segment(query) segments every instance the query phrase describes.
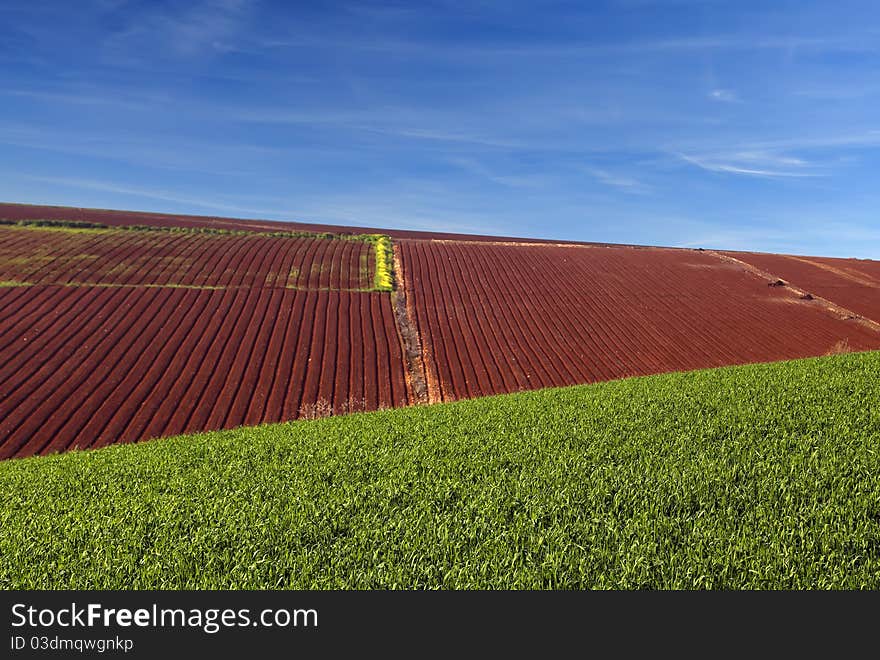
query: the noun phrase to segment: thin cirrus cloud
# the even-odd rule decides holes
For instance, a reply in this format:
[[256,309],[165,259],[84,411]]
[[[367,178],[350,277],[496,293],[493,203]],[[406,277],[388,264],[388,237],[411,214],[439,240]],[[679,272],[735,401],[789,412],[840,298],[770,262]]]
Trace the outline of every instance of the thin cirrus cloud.
[[712,172],[760,177],[779,178],[804,178],[828,176],[827,172],[817,171],[812,164],[798,158],[745,152],[702,155],[690,155],[682,153],[675,154],[680,160],[704,170]]
[[641,195],[650,192],[650,188],[643,183],[631,177],[611,173],[603,169],[595,168],[588,168],[587,172],[602,184],[630,194],[637,194]]

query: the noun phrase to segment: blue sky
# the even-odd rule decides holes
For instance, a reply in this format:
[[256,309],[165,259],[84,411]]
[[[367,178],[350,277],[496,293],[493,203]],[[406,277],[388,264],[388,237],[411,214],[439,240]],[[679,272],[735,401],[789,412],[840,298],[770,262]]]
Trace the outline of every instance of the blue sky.
[[452,0],[429,2],[274,2],[254,0],[18,2],[7,0],[0,5],[0,200],[306,221],[381,227],[880,258],[880,4],[865,2],[650,0],[555,2]]

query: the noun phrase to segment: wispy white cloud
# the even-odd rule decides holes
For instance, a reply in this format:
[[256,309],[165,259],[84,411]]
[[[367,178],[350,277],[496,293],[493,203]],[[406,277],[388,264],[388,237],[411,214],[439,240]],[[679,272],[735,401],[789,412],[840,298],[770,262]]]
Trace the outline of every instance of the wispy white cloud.
[[587,172],[591,175],[598,181],[603,184],[617,189],[630,194],[647,194],[651,189],[643,183],[631,177],[611,173],[605,170],[597,168],[587,168]]
[[707,171],[760,177],[781,178],[790,177],[794,178],[827,176],[827,173],[815,169],[813,165],[801,159],[790,157],[758,152],[731,152],[729,153],[694,155],[679,153],[674,154],[681,160]]

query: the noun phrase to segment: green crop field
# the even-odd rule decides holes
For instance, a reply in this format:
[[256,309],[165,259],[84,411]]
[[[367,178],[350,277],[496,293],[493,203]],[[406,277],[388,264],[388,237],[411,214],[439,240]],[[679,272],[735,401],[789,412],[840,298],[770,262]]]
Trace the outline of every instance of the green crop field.
[[767,365],[735,367],[501,396],[464,402],[227,431],[0,464],[0,588],[880,588],[880,353],[862,353]]

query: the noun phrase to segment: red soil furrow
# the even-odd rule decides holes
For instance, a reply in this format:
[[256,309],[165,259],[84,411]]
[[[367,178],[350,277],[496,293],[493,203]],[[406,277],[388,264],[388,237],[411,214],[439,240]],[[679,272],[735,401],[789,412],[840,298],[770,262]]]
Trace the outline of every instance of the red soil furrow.
[[111,442],[123,442],[129,439],[124,432],[126,420],[139,412],[145,412],[142,406],[158,379],[165,371],[168,361],[165,356],[169,348],[176,350],[195,324],[205,306],[205,297],[192,289],[173,293],[163,304],[176,310],[167,316],[159,315],[144,316],[152,319],[138,331],[117,334],[120,340],[101,356],[86,385],[75,390],[53,416],[62,420],[67,417],[65,425],[51,431],[51,435],[58,437],[44,449],[48,453],[65,449],[67,437],[95,438],[91,446],[102,446]]
[[[15,227],[0,225],[0,243],[3,254],[25,254],[31,252],[35,246],[40,246],[35,240],[32,232],[21,231]],[[0,261],[0,268],[4,267]],[[0,273],[4,273],[1,269]]]
[[[547,362],[548,370],[547,375],[553,385],[584,377],[579,374],[579,366],[584,361],[580,353],[584,345],[589,342],[588,336],[580,336],[578,326],[570,326],[568,315],[560,315],[555,309],[567,306],[573,311],[578,310],[578,306],[583,307],[583,303],[578,301],[564,302],[565,291],[554,292],[553,296],[547,295],[535,296],[514,288],[516,296],[520,297],[527,313],[525,322],[530,324],[539,334],[536,340],[540,344],[544,344],[551,349],[551,359]],[[510,276],[514,282],[519,278],[529,281],[536,278],[535,265],[523,263],[520,267],[512,263]]]
[[234,265],[228,285],[232,287],[254,287],[259,278],[259,272],[263,256],[276,242],[272,239],[251,238],[244,242],[240,242],[239,261]]
[[314,241],[308,243],[307,248],[303,257],[302,263],[297,274],[295,287],[302,289],[317,289],[317,286],[312,286],[312,272],[315,266],[321,265],[317,258],[317,248]]
[[364,383],[363,387],[368,409],[374,409],[379,407],[381,402],[378,391],[379,369],[378,343],[371,317],[371,311],[372,305],[371,296],[367,294],[361,302],[361,325],[365,350],[371,349],[373,353],[372,358],[364,367]]
[[345,292],[338,296],[339,301],[337,313],[338,321],[334,330],[335,334],[335,347],[336,352],[335,369],[332,376],[331,387],[331,399],[334,403],[334,413],[349,412],[355,409],[349,395],[349,376],[351,369],[351,342],[349,337],[351,324],[351,302],[352,294]]
[[[365,409],[367,405],[365,389],[365,365],[367,361],[365,355],[366,350],[362,324],[362,316],[361,309],[365,295],[357,295],[349,297],[349,325],[347,329],[349,339],[350,355],[348,381],[348,399],[356,409]],[[368,353],[374,355],[374,352],[370,349]]]
[[361,288],[368,289],[372,287],[373,283],[373,275],[376,269],[376,250],[369,244],[363,244],[362,248],[362,252],[366,253],[367,263],[367,268],[361,279]]
[[107,396],[103,407],[94,415],[97,420],[107,420],[103,425],[95,424],[91,430],[84,430],[83,435],[96,438],[94,446],[103,446],[116,442],[129,442],[150,437],[145,429],[156,416],[162,402],[155,394],[172,386],[173,381],[169,374],[177,373],[170,370],[171,364],[190,335],[197,335],[205,308],[212,300],[208,292],[191,289],[174,291],[173,300],[169,305],[173,310],[157,335],[144,347],[142,341],[136,344],[137,353],[130,356],[129,361],[123,363],[124,378],[113,380],[118,384]]
[[[184,432],[189,413],[185,406],[186,397],[199,371],[204,365],[206,353],[217,335],[218,331],[223,324],[219,322],[212,323],[210,319],[223,319],[227,317],[235,294],[224,291],[208,291],[202,290],[199,296],[206,301],[202,317],[194,330],[187,334],[167,368],[167,373],[177,375],[173,382],[162,388],[154,388],[143,408],[155,411],[150,415],[143,415],[147,419],[145,427],[139,437],[148,439],[172,435]],[[142,423],[139,418],[131,423],[130,428]]]
[[[657,352],[649,347],[664,344],[664,340],[650,314],[644,309],[634,314],[634,306],[625,302],[627,296],[615,281],[607,282],[605,290],[590,272],[584,273],[579,270],[585,281],[589,283],[586,289],[592,291],[602,291],[602,295],[590,295],[591,316],[604,319],[605,332],[595,334],[600,346],[596,352],[601,379],[662,370],[663,355],[668,351]],[[613,271],[613,266],[607,263],[596,266],[599,272]],[[629,339],[634,335],[654,339],[647,342],[633,342]],[[593,256],[602,264],[601,258],[609,256],[598,248]],[[651,275],[652,279],[660,279],[659,267]],[[639,351],[640,346],[644,346],[649,350]]]
[[[508,294],[514,296],[525,313],[524,320],[537,334],[532,341],[540,346],[547,346],[550,351],[550,359],[543,363],[547,367],[545,373],[550,385],[557,385],[568,382],[579,381],[585,378],[578,372],[571,355],[577,355],[582,346],[590,341],[588,337],[579,335],[577,327],[570,326],[570,315],[561,315],[556,311],[560,308],[584,312],[583,301],[567,300],[567,291],[563,289],[553,291],[553,295],[530,295],[520,287],[508,288]],[[543,275],[539,268],[528,260],[528,255],[524,255],[523,264],[513,263],[509,264],[507,283],[522,281],[527,282],[535,281]],[[608,347],[608,355],[613,354],[613,347]],[[569,338],[575,345],[569,345]]]
[[293,368],[296,351],[296,343],[303,331],[304,312],[307,294],[299,292],[287,291],[290,309],[290,314],[285,326],[283,341],[280,350],[278,362],[274,375],[274,385],[267,398],[266,409],[260,421],[285,420],[293,418],[286,416],[285,403],[290,393],[296,388],[296,384],[292,380]]
[[126,289],[113,289],[91,290],[65,289],[76,304],[71,313],[58,316],[57,325],[61,338],[50,342],[51,337],[46,333],[40,335],[41,341],[31,341],[19,343],[11,350],[4,350],[6,358],[0,366],[0,418],[3,418],[3,404],[7,397],[17,400],[28,396],[42,381],[38,376],[42,374],[46,377],[59,369],[78,351],[89,349],[89,341],[97,335],[98,330],[123,313],[132,290]]
[[254,323],[247,329],[252,336],[246,335],[242,344],[248,347],[244,357],[235,361],[241,365],[241,375],[233,387],[224,388],[229,394],[229,403],[226,407],[226,414],[220,428],[229,428],[247,424],[259,424],[259,416],[248,418],[248,411],[260,385],[259,377],[272,335],[276,330],[276,321],[279,315],[279,309],[283,301],[283,290],[273,288],[265,290],[266,308],[256,310],[260,324]]
[[291,380],[291,386],[286,397],[283,410],[283,419],[293,419],[299,416],[303,398],[304,384],[311,357],[312,338],[315,326],[316,311],[319,301],[320,295],[313,291],[305,291],[304,312],[301,324],[301,331],[297,333]]
[[[90,242],[89,252],[86,253],[62,232],[57,232],[54,236],[58,245],[63,246],[70,245],[70,251],[65,255],[67,262],[61,268],[63,275],[57,271],[46,273],[50,276],[45,282],[80,283],[97,283],[101,281],[101,265],[109,263],[124,263],[124,258],[132,249],[133,238],[127,233],[116,235],[111,239],[105,233],[95,232],[94,240]],[[80,258],[84,254],[90,254],[88,258]]]
[[[534,358],[526,348],[530,345],[528,337],[518,314],[503,314],[508,306],[499,294],[506,289],[496,277],[496,269],[484,267],[488,297],[491,302],[486,308],[494,317],[495,341],[499,352],[513,365],[512,372],[521,374],[517,384],[517,389],[530,389],[550,385],[545,379],[541,365],[548,363],[549,359],[543,351],[541,345],[537,346]],[[506,350],[503,331],[504,326],[508,326],[512,351]],[[484,254],[478,247],[475,252],[480,256],[482,263],[486,263]],[[477,286],[471,278],[468,286]],[[514,356],[521,355],[520,361]]]
[[240,287],[247,286],[251,280],[251,269],[258,258],[263,247],[260,239],[255,239],[233,246],[238,248],[235,253],[235,260],[230,264],[231,268],[227,270],[228,275],[228,279],[221,283],[231,287]]
[[372,295],[367,295],[361,303],[361,325],[364,335],[364,351],[370,359],[368,365],[364,369],[364,391],[367,395],[367,404],[370,409],[382,407],[382,398],[379,392],[380,365],[383,348],[379,345],[379,339],[376,335],[376,328],[373,324],[373,304]]
[[228,292],[222,299],[230,304],[226,314],[209,317],[209,322],[215,329],[204,358],[198,362],[198,368],[195,377],[187,389],[172,417],[172,421],[188,433],[202,429],[216,395],[216,388],[212,388],[212,384],[220,372],[220,360],[244,313],[245,308],[252,304],[259,291],[254,288],[243,292]]
[[349,242],[345,241],[332,241],[333,245],[329,247],[328,252],[323,261],[329,261],[329,267],[323,269],[321,274],[320,283],[320,288],[325,289],[333,289],[338,290],[341,271],[340,263],[344,257],[345,249]]
[[178,257],[179,261],[179,270],[172,275],[173,281],[192,286],[223,286],[228,283],[228,275],[227,271],[230,262],[236,258],[242,248],[241,241],[236,240],[232,237],[220,237],[207,235],[192,241],[193,249],[182,258]]
[[[128,260],[132,265],[122,277],[122,283],[143,284],[157,284],[161,285],[185,283],[185,280],[178,280],[176,275],[182,264],[186,263],[197,246],[198,242],[185,235],[177,235],[173,240],[162,243],[161,256],[150,259],[144,268],[144,259],[140,255],[143,248],[132,253]],[[120,281],[116,278],[110,278],[109,281]],[[158,259],[158,265],[154,266],[153,262]],[[121,259],[120,263],[124,264],[127,262]]]
[[[670,365],[686,363],[690,356],[702,350],[694,341],[681,343],[671,339],[669,334],[674,333],[679,320],[677,316],[671,318],[662,306],[656,310],[652,300],[642,301],[640,312],[634,316],[632,306],[626,304],[626,294],[615,284],[605,299],[609,303],[601,309],[600,314],[607,314],[609,321],[615,318],[614,309],[623,308],[628,313],[615,324],[609,324],[609,335],[614,346],[624,348],[617,355],[619,365],[633,363],[621,371],[610,369],[606,372],[614,376],[656,372],[668,369]],[[665,280],[668,273],[659,265],[642,275],[674,291],[679,289],[679,283]],[[702,322],[702,317],[691,310],[684,309],[681,315],[695,323]],[[627,327],[632,335],[645,338],[637,342],[627,342]],[[635,271],[639,268],[638,264],[629,265],[629,270],[637,281],[640,276]],[[623,264],[617,263],[608,270],[624,270]],[[609,256],[598,248],[597,257]],[[633,348],[644,346],[644,351],[634,353]],[[685,297],[676,301],[682,308]]]
[[338,330],[338,326],[336,322],[339,317],[339,298],[347,294],[343,292],[338,295],[328,296],[327,315],[327,320],[323,337],[326,348],[323,355],[323,359],[319,362],[316,370],[318,374],[318,385],[316,401],[326,401],[332,404],[336,402],[334,395],[334,382],[336,370],[338,348],[336,342]]
[[[367,246],[360,242],[346,240],[273,237],[257,233],[252,236],[197,234],[183,232],[117,231],[76,232],[30,228],[12,228],[0,226],[0,277],[10,280],[22,280],[34,284],[74,284],[237,287],[254,286],[286,286],[291,268],[297,270],[296,285],[305,288],[355,289],[362,279],[356,254]],[[306,257],[306,263],[297,260],[300,254]]]
[[[589,307],[583,311],[589,315],[570,315],[568,321],[575,324],[576,330],[583,326],[588,342],[594,346],[590,356],[595,370],[592,379],[598,380],[646,372],[659,369],[659,360],[649,351],[641,352],[637,350],[638,346],[628,346],[628,339],[637,330],[650,335],[653,328],[647,321],[647,315],[640,314],[633,316],[629,314],[632,310],[621,304],[619,292],[614,282],[610,282],[608,288],[603,291],[591,272],[574,269],[583,284]],[[594,325],[593,318],[602,318],[605,322],[605,332],[599,333],[589,332]],[[580,296],[561,304],[575,310],[583,303]],[[610,268],[598,264],[597,268],[601,273]],[[594,256],[598,258],[606,255],[598,250]],[[550,274],[550,277],[564,277],[564,274]]]
[[[25,256],[35,254],[44,258],[23,270],[23,278],[36,284],[69,282],[78,269],[77,255],[91,254],[95,247],[103,242],[105,236],[98,233],[76,234],[38,230],[31,231],[22,229],[10,231],[34,233],[34,242],[28,252],[21,254]],[[67,244],[70,240],[72,245]]]
[[[606,299],[612,302],[612,309],[621,309],[619,314],[611,313],[606,319],[609,325],[608,331],[614,346],[626,346],[631,343],[633,348],[643,347],[648,350],[621,358],[621,364],[633,362],[622,371],[610,369],[605,378],[636,373],[650,373],[669,369],[671,365],[684,364],[695,356],[699,361],[702,348],[699,341],[677,341],[669,337],[676,334],[680,319],[676,316],[671,317],[663,307],[655,309],[651,300],[640,303],[641,313],[635,316],[631,314],[634,308],[632,304],[627,305],[615,281],[608,284]],[[669,273],[659,265],[643,276],[649,277],[661,286],[665,286],[664,276]],[[628,342],[624,339],[626,332],[613,329],[611,322],[616,315],[629,330],[629,334],[638,339],[634,342]],[[681,316],[691,319],[691,324],[699,323],[702,317],[685,310]],[[629,270],[635,281],[639,281],[639,265],[632,265]],[[596,258],[608,256],[602,249],[597,249]],[[659,361],[648,359],[652,348]],[[677,301],[677,308],[685,309],[683,298]]]
[[[61,246],[71,242],[71,249],[65,257],[65,263],[59,266],[58,270],[50,270],[46,273],[50,276],[42,281],[49,283],[68,283],[72,284],[100,282],[100,275],[96,274],[100,272],[102,264],[113,264],[120,263],[119,255],[130,249],[128,242],[131,238],[128,233],[116,232],[110,234],[102,232],[94,232],[94,240],[89,241],[88,247],[84,246],[80,247],[68,238],[64,232],[57,232],[54,237]],[[84,258],[87,253],[89,257]]]
[[378,407],[382,408],[394,406],[394,396],[390,363],[390,353],[391,349],[379,305],[380,299],[374,294],[370,294],[370,317],[372,321],[376,352],[376,387],[378,402]]
[[69,337],[71,330],[76,330],[78,326],[71,328],[69,322],[63,315],[72,303],[70,296],[57,295],[66,292],[64,288],[51,288],[36,287],[26,289],[30,295],[26,296],[21,319],[11,319],[5,326],[0,337],[0,353],[6,357],[0,365],[0,387],[9,392],[13,391],[13,384],[5,381],[23,369],[35,366],[30,356],[37,356],[45,360],[51,358],[52,350],[45,350],[47,346],[51,348],[56,336]]
[[286,271],[283,270],[283,266],[286,260],[290,259],[290,252],[294,250],[298,240],[286,238],[283,239],[277,238],[273,241],[276,248],[263,260],[258,280],[255,282],[255,286],[274,287],[284,287],[285,283]]
[[[177,254],[169,255],[164,255],[167,260],[174,262],[175,267],[168,277],[169,282],[197,287],[215,285],[217,279],[212,275],[218,271],[222,260],[219,253],[225,255],[233,251],[231,242],[220,249],[217,241],[208,237],[198,240],[191,240],[189,248]],[[148,255],[144,255],[145,260],[151,260],[157,257]]]
[[534,278],[530,264],[522,264],[521,269],[515,264],[504,264],[506,279],[504,286],[505,298],[514,302],[512,306],[522,316],[524,324],[531,328],[532,336],[531,343],[537,346],[546,347],[545,359],[541,364],[548,385],[555,385],[578,378],[570,359],[571,349],[562,342],[568,336],[567,331],[563,329],[564,320],[556,318],[559,314],[553,310],[560,303],[556,299],[545,294],[538,296],[526,296],[520,286],[510,286],[511,282],[516,282],[520,279],[527,281]]
[[[29,389],[28,399],[33,405],[19,405],[7,414],[0,412],[4,420],[0,436],[4,438],[4,450],[12,452],[4,457],[16,454],[31,455],[39,452],[46,443],[53,438],[50,419],[57,419],[59,410],[89,378],[91,374],[101,362],[101,358],[107,347],[115,344],[117,337],[111,330],[118,325],[128,331],[124,316],[131,314],[133,318],[141,317],[143,311],[148,311],[153,300],[142,300],[138,302],[149,304],[132,311],[124,307],[115,307],[103,325],[95,334],[100,339],[81,343],[65,365],[66,369],[55,369],[35,376],[27,381],[30,388],[21,387],[16,390],[17,395]],[[167,298],[166,291],[158,293],[163,299]],[[44,435],[42,428],[46,428],[50,431]]]
[[[450,311],[458,316],[453,320],[440,315],[441,306],[448,299],[453,300],[444,277],[444,271],[438,262],[436,251],[426,249],[425,256],[427,264],[426,272],[432,278],[427,288],[435,302],[433,306],[436,315],[435,326],[439,332],[441,352],[437,357],[441,384],[446,374],[453,390],[457,392],[469,392],[466,376],[469,372],[469,364],[466,360],[466,354],[463,346],[457,345],[456,340],[463,344],[465,338],[454,333],[443,333],[444,324],[454,322],[456,330],[461,327],[460,322],[461,318],[460,305],[453,307]],[[443,297],[438,300],[435,291],[442,292]],[[448,370],[448,374],[442,373]]]
[[229,284],[230,274],[235,271],[232,265],[238,258],[241,245],[231,243],[223,245],[209,241],[205,241],[206,249],[204,263],[195,264],[191,273],[191,281],[197,286],[225,286]]
[[23,286],[21,287],[0,287],[0,294],[5,296],[4,303],[0,308],[4,312],[0,321],[0,353],[21,340],[22,335],[30,333],[28,340],[32,341],[43,337],[43,333],[53,324],[52,314],[58,310],[57,305],[70,304],[70,298],[64,295],[66,289],[62,287]]
[[[443,399],[489,394],[521,387],[520,381],[499,379],[495,369],[509,371],[510,377],[525,365],[533,365],[545,382],[565,384],[668,371],[823,354],[844,338],[855,348],[880,348],[880,332],[838,319],[820,306],[798,299],[792,292],[767,287],[766,282],[711,255],[679,250],[614,248],[407,242],[403,247],[406,276],[426,357],[434,355]],[[445,355],[465,343],[471,348],[467,361],[457,363]],[[480,379],[482,368],[492,375],[488,383]]]
[[243,305],[237,308],[237,317],[224,323],[228,327],[228,331],[224,328],[220,345],[211,353],[215,356],[210,371],[204,376],[204,386],[197,401],[193,406],[191,417],[187,421],[186,429],[200,430],[216,428],[218,413],[218,401],[223,393],[223,388],[229,379],[235,357],[247,328],[251,323],[255,309],[264,293],[262,289],[247,289],[247,296]]
[[460,357],[456,354],[448,355],[445,342],[441,331],[443,326],[440,319],[440,307],[434,292],[440,290],[433,278],[437,270],[429,265],[426,245],[420,243],[413,244],[417,265],[411,267],[404,263],[404,269],[413,280],[412,290],[424,295],[424,306],[414,306],[419,320],[419,335],[423,337],[422,348],[426,366],[426,377],[432,384],[440,401],[443,397],[443,390],[441,384],[452,382],[453,360],[459,361]]
[[[203,244],[206,253],[211,254],[215,252],[209,244],[211,239],[193,240],[193,236],[181,235],[178,240],[162,244],[158,255],[149,259],[147,265],[159,258],[160,264],[158,268],[146,267],[130,268],[133,273],[141,276],[137,283],[166,285],[171,284],[187,285],[192,284],[192,271],[199,266],[198,258]],[[145,261],[142,256],[139,262]]]
[[[478,350],[477,344],[480,334],[472,320],[476,315],[472,310],[476,308],[471,304],[466,307],[462,306],[454,308],[460,328],[463,333],[462,342],[456,344],[464,350],[465,362],[468,369],[463,375],[471,396],[476,396],[479,391],[492,391],[490,372],[483,357],[487,352]],[[460,279],[455,272],[454,263],[450,255],[445,254],[443,261],[445,261],[443,274],[445,277],[444,288],[457,298],[466,301],[470,296],[468,291],[461,286]]]
[[[133,232],[126,232],[130,235],[121,235],[105,240],[113,245],[105,254],[101,255],[86,268],[76,276],[78,282],[103,283],[139,284],[143,281],[145,272],[136,267],[130,266],[143,250],[143,240]],[[111,264],[118,264],[117,267],[107,267]]]
[[265,339],[263,352],[257,356],[261,363],[255,375],[245,377],[251,379],[250,384],[245,383],[245,389],[252,392],[249,404],[243,415],[248,424],[259,424],[265,420],[268,401],[276,386],[281,358],[290,329],[290,314],[293,308],[294,292],[277,288],[277,301],[273,306],[273,323]]
[[282,239],[273,239],[273,249],[268,252],[262,261],[261,268],[255,281],[254,286],[273,287],[283,287],[283,284],[279,283],[279,276],[287,252],[291,250],[295,244],[295,240],[286,238]]
[[329,316],[328,312],[329,296],[319,295],[315,313],[315,319],[311,329],[306,371],[304,379],[298,382],[303,382],[299,408],[318,403],[320,395],[320,386],[321,368],[324,359],[325,345],[323,338],[327,336],[327,332],[329,325]]
[[345,242],[341,241],[333,241],[331,245],[325,245],[320,255],[321,268],[316,278],[317,282],[317,287],[321,289],[330,289],[333,272],[336,268],[336,261],[340,258],[340,254]]
[[880,261],[864,259],[850,259],[819,257],[809,257],[808,259],[813,262],[831,266],[858,277],[867,279],[870,283],[880,285]]
[[246,309],[243,315],[244,323],[236,334],[235,348],[226,352],[218,367],[223,377],[218,383],[217,394],[214,398],[214,404],[203,428],[210,430],[223,428],[237,392],[262,322],[265,317],[272,289],[251,289],[260,293],[252,306]]
[[[677,334],[680,323],[678,315],[670,319],[663,308],[653,309],[654,300],[642,302],[643,312],[638,316],[626,320],[631,329],[638,328],[635,336],[644,338],[635,343],[635,347],[646,347],[655,346],[655,353],[662,358],[660,362],[650,362],[634,365],[636,373],[642,373],[669,369],[670,365],[684,364],[695,357],[699,360],[703,349],[699,342],[683,342],[670,339],[670,334]],[[658,267],[649,272],[640,273],[641,265],[632,265],[629,272],[636,281],[643,277],[649,277],[665,285],[664,278],[670,273],[663,267]],[[694,314],[687,310],[687,298],[682,298],[677,301],[677,308],[681,311],[680,316],[689,320],[690,327],[695,328],[702,323],[704,315]],[[619,291],[616,286],[607,298],[618,304],[620,300]],[[604,251],[598,248],[596,256],[604,256]],[[675,282],[676,289],[680,288],[681,282]],[[662,348],[661,353],[656,353],[657,348]],[[629,311],[625,305],[622,310]]]
[[[299,264],[303,262],[307,242],[303,239],[295,239],[284,253],[280,266],[276,272],[277,276],[275,281],[275,285],[286,288],[295,288],[298,275]],[[291,273],[293,268],[297,269],[296,276],[291,278]]]
[[[27,312],[26,307],[29,301],[29,293],[35,287],[21,286],[0,286],[0,325],[0,337],[7,326],[7,321],[11,324],[17,320],[20,311]],[[43,291],[41,288],[37,291]]]
[[[495,336],[495,323],[489,319],[489,308],[482,305],[476,304],[471,299],[470,303],[476,312],[474,321],[479,333],[483,336],[488,345],[484,364],[489,374],[492,388],[507,391],[516,391],[520,385],[516,376],[515,368],[504,361],[505,352]],[[472,271],[462,264],[455,253],[450,253],[452,276],[469,297],[479,285],[471,279]]]
[[270,240],[270,244],[262,254],[259,264],[255,267],[255,271],[251,286],[268,286],[267,282],[274,279],[277,275],[277,271],[273,270],[273,265],[289,246],[292,240],[288,238],[274,238]]

